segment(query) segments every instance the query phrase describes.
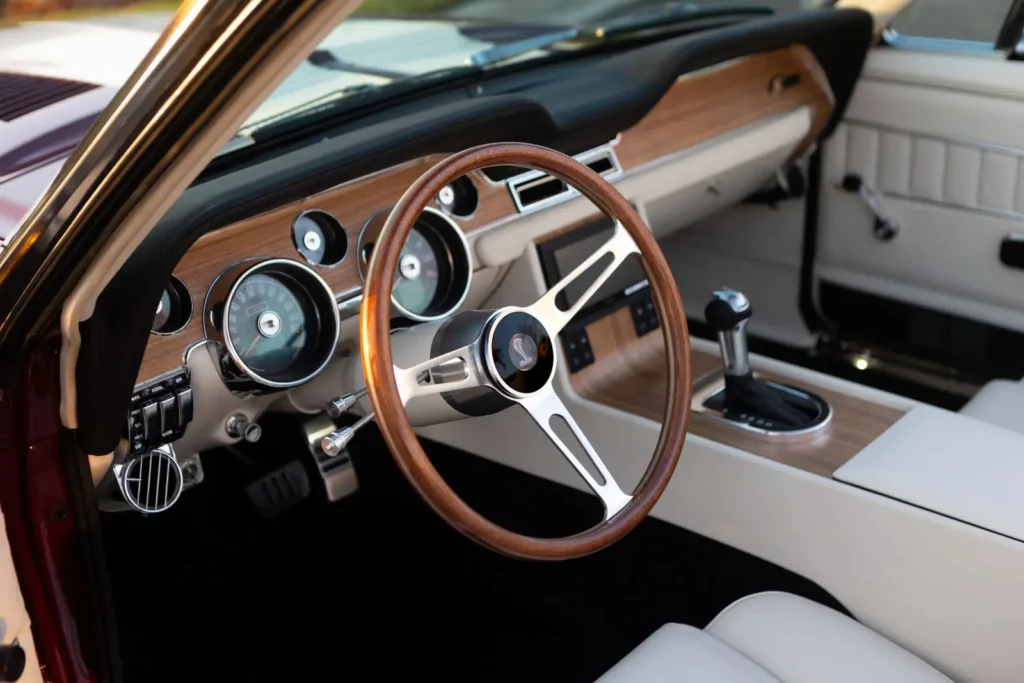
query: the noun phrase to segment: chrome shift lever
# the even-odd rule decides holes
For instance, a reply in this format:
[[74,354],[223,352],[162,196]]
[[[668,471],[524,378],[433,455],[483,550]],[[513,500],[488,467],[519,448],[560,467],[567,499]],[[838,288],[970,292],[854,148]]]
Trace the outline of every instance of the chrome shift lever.
[[746,376],[750,374],[749,354],[747,343],[746,327],[752,314],[750,302],[744,294],[734,290],[723,288],[713,292],[713,297],[706,307],[705,312],[706,322],[717,332],[724,368],[724,373],[728,376]]

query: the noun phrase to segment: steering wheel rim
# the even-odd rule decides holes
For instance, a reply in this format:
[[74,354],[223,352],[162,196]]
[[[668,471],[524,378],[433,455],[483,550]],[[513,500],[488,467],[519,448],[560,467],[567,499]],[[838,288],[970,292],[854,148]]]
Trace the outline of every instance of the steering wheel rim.
[[[456,153],[425,172],[407,191],[393,209],[377,241],[367,270],[360,314],[360,352],[369,398],[375,411],[378,425],[400,470],[429,505],[452,526],[484,546],[510,556],[538,560],[560,560],[584,556],[613,544],[640,523],[664,492],[678,461],[688,428],[692,392],[689,338],[684,310],[675,281],[655,239],[632,205],[608,182],[578,161],[548,148],[524,144],[488,144]],[[406,413],[396,372],[407,372],[394,367],[390,338],[391,294],[400,252],[418,216],[442,188],[464,174],[493,165],[508,165],[535,169],[557,177],[577,189],[629,234],[645,270],[664,337],[667,363],[666,411],[655,453],[631,497],[597,526],[572,536],[560,538],[537,538],[512,532],[486,519],[463,501],[440,476],[421,447]],[[577,426],[576,434],[585,447],[589,444]],[[431,360],[438,363],[449,353]],[[563,417],[574,425],[567,411]]]

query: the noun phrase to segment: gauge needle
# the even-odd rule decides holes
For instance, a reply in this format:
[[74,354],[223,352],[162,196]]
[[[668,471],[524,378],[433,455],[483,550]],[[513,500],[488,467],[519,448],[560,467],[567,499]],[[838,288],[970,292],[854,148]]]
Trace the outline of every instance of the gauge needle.
[[252,351],[256,345],[262,337],[258,334],[251,344],[245,352],[241,354],[243,357],[247,357]]

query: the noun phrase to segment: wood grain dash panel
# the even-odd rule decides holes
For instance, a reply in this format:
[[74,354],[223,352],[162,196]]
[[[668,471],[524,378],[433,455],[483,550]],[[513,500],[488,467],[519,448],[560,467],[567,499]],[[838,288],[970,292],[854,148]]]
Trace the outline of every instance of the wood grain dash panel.
[[[834,97],[820,66],[808,49],[801,45],[790,47],[739,59],[680,78],[649,113],[636,125],[623,133],[616,151],[623,168],[627,171],[774,115],[809,106],[814,110],[812,129],[796,154],[802,153],[818,138],[834,109]],[[773,78],[797,74],[799,83],[776,94],[772,88]]]
[[[799,45],[739,59],[679,79],[658,103],[637,125],[623,132],[615,151],[626,172],[769,116],[809,105],[814,108],[814,125],[798,153],[807,149],[817,138],[831,115],[834,102],[825,73],[807,48]],[[138,377],[140,383],[181,365],[183,352],[193,343],[203,340],[202,307],[207,291],[219,273],[244,258],[279,257],[301,260],[291,242],[291,223],[300,212],[314,208],[331,213],[343,224],[349,243],[349,255],[335,268],[315,268],[337,293],[362,286],[355,255],[360,229],[372,216],[390,209],[415,180],[445,155],[430,155],[330,189],[300,201],[224,227],[202,237],[189,249],[174,271],[191,291],[195,315],[180,333],[164,337],[151,335]],[[473,217],[456,221],[467,233],[517,214],[508,187],[491,185],[480,173],[472,174],[479,196],[479,206]],[[773,78],[798,73],[799,83],[774,95],[770,87]]]
[[[661,334],[653,332],[637,339],[628,308],[624,308],[586,327],[596,362],[572,376],[571,385],[582,397],[659,422],[664,416],[666,390],[664,348]],[[695,411],[691,413],[690,432],[811,473],[828,477],[901,418],[904,411],[877,404],[811,384],[800,382],[801,387],[821,395],[833,405],[834,414],[830,430],[813,441],[790,443],[771,442],[732,428],[709,416]],[[709,379],[721,369],[718,356],[694,350],[691,355],[694,383],[701,384],[701,378]],[[769,373],[757,372],[759,377],[785,383],[786,378]]]

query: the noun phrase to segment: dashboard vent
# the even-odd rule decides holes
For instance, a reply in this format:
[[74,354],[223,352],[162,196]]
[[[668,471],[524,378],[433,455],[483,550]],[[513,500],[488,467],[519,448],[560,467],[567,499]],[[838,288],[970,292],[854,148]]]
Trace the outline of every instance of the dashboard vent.
[[182,471],[174,455],[159,449],[144,453],[128,461],[120,472],[119,479],[120,487],[126,501],[134,508],[140,512],[148,514],[162,512],[170,508],[177,500],[183,489]]
[[[531,171],[514,177],[508,180],[508,185],[515,203],[521,214],[549,207],[580,195],[578,191],[559,179],[539,171]],[[575,156],[576,159],[607,179],[612,180],[617,179],[623,171],[613,149],[610,145],[585,152]]]

